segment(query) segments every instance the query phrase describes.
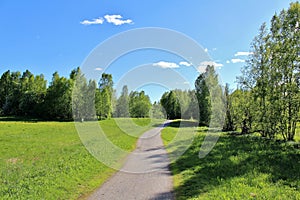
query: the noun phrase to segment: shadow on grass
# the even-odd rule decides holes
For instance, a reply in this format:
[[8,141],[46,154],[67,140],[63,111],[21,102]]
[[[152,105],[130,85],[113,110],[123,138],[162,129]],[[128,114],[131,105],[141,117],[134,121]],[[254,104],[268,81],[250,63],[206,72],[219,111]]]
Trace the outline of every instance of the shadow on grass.
[[26,117],[10,116],[3,116],[5,117],[0,117],[0,121],[9,122],[13,121],[22,122],[28,122],[32,123],[39,122],[70,122],[75,120],[68,119],[70,120],[66,120],[56,119],[57,120],[51,119],[36,118],[32,117]]
[[152,124],[151,126],[155,128],[158,127],[164,127],[164,123],[163,122],[161,123]]
[[168,123],[168,126],[176,128],[182,127],[180,128],[189,127],[196,127],[198,126],[198,122],[194,121],[186,120],[175,120],[175,121]]
[[261,173],[265,173],[269,175],[268,181],[271,183],[275,183],[279,182],[289,186],[300,192],[299,183],[300,185],[300,154],[299,150],[294,149],[282,143],[270,140],[264,140],[258,137],[244,136],[239,137],[222,135],[213,150],[203,159],[199,159],[198,155],[201,144],[204,139],[205,135],[201,134],[195,138],[193,145],[187,150],[183,156],[170,165],[173,173],[173,174],[179,174],[180,172],[183,177],[182,182],[175,189],[178,198],[181,199],[192,198],[208,192],[216,187],[233,178],[247,176],[247,174],[256,172]]
[[29,122],[37,122],[42,120],[34,118],[18,117],[0,117],[0,121],[8,121],[6,122],[10,121],[14,121]]

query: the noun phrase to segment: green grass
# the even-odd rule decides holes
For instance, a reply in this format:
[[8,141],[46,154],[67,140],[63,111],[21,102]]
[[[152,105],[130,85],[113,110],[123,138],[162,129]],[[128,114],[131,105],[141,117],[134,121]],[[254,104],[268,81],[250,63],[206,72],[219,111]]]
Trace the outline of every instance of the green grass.
[[[114,173],[114,170],[102,164],[89,153],[81,142],[73,122],[28,122],[0,121],[0,199],[76,199],[87,195],[99,186],[109,177]],[[129,126],[130,119],[113,119],[100,122],[101,126],[105,131],[107,137],[111,139],[113,143],[125,150],[129,151],[134,150],[137,138],[140,134],[156,125],[160,121],[155,121],[150,123],[150,119],[135,119],[132,121],[140,126]],[[126,132],[130,130],[130,135],[124,133],[116,124],[116,122],[122,126],[127,127]],[[86,121],[84,124],[90,123]]]
[[[205,136],[205,129],[199,128],[194,141],[190,147],[183,156],[171,163],[171,169],[174,176],[174,184],[176,196],[178,200],[189,199],[300,199],[300,151],[291,147],[285,143],[273,141],[251,136],[230,136],[222,134],[212,151],[204,159],[199,159],[198,155],[200,148]],[[163,130],[162,135],[165,145],[171,144],[172,139],[178,130],[178,125],[174,124]],[[192,128],[187,126],[180,129],[187,134],[192,134]],[[174,151],[174,148],[167,148],[170,154]]]

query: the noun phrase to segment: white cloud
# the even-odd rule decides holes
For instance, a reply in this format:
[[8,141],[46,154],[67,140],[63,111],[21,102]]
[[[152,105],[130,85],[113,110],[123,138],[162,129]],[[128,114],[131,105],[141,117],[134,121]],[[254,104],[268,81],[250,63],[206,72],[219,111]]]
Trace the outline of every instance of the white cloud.
[[103,69],[99,67],[98,67],[93,70],[97,71],[102,71]]
[[234,63],[244,63],[246,61],[242,59],[231,59],[231,62]]
[[80,24],[87,25],[99,24],[103,24],[104,20],[104,19],[100,17],[100,18],[95,19],[91,20],[85,20],[81,22],[80,23]]
[[233,56],[237,56],[235,57],[240,56],[248,56],[253,54],[253,52],[238,52]]
[[178,67],[180,66],[175,63],[170,62],[160,61],[161,62],[154,63],[153,66],[155,66],[163,68],[180,68]]
[[231,62],[228,60],[225,62],[228,64]]
[[223,64],[212,61],[204,61],[202,62],[201,62],[199,66],[197,68],[199,72],[205,72],[205,70],[208,65],[213,66],[216,68],[219,67],[219,68],[223,67]]
[[211,49],[214,51],[215,51],[218,49],[216,48]]
[[206,52],[208,52],[208,49],[206,48],[203,50]]
[[187,66],[187,67],[191,66],[191,63],[185,62],[187,61],[183,61],[178,64],[180,65]]
[[134,22],[131,19],[123,20],[123,17],[120,15],[105,15],[104,17],[108,23],[111,23],[115,25],[131,24]]

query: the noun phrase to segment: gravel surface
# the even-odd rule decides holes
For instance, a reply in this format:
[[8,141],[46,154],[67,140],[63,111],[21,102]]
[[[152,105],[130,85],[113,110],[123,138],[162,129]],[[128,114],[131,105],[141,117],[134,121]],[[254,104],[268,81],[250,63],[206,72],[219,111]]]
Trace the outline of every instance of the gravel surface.
[[172,176],[169,167],[169,160],[161,139],[160,133],[164,126],[161,126],[146,132],[139,138],[136,150],[130,154],[121,170],[119,171],[105,183],[87,199],[92,200],[101,199],[106,200],[134,200],[156,200],[175,199],[172,191],[173,185]]

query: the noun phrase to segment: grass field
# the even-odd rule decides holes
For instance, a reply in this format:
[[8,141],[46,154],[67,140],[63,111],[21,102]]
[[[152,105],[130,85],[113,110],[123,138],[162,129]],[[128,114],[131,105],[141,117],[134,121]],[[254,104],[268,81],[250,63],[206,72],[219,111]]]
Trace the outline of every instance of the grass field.
[[[82,144],[76,131],[74,123],[70,122],[28,122],[0,121],[0,199],[75,199],[86,196],[112,175],[115,171],[102,164],[92,156],[88,152]],[[113,138],[113,143],[121,147],[125,150],[130,151],[134,149],[137,138],[128,135],[118,128],[114,120],[106,120],[100,122],[108,138]],[[139,125],[135,127],[127,127],[131,131],[131,135],[139,136],[140,134],[156,125],[160,121],[156,121],[151,124],[149,119],[134,119],[134,122]],[[129,121],[129,119],[116,119],[118,123],[126,127]]]
[[[224,134],[221,135],[217,143],[211,152],[204,159],[199,159],[198,155],[200,148],[205,136],[205,128],[199,128],[194,141],[190,147],[181,158],[171,163],[171,169],[174,175],[174,181],[176,197],[180,200],[187,199],[300,199],[300,150],[295,149],[285,143],[262,139],[260,137],[244,136],[231,136]],[[169,144],[178,130],[178,122],[168,127],[163,130],[162,135],[165,145]],[[192,134],[192,128],[188,126],[181,128],[184,132]],[[167,148],[168,151],[173,151],[174,149]]]

